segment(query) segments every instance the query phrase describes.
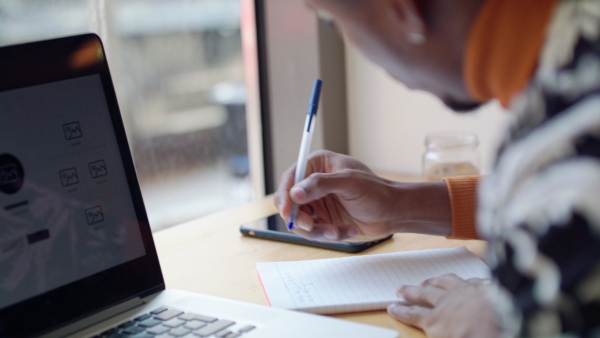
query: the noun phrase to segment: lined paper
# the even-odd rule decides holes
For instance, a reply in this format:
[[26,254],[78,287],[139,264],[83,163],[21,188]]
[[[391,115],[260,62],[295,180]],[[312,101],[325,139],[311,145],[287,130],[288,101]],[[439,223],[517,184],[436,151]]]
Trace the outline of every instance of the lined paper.
[[285,309],[299,310],[312,313],[327,314],[385,309],[390,303],[399,302],[394,292],[400,285],[417,285],[427,279],[449,273],[453,273],[464,279],[475,278],[490,278],[490,270],[481,260],[464,247],[456,248],[423,250],[328,259],[297,261],[257,263],[257,268],[266,293],[272,306]]

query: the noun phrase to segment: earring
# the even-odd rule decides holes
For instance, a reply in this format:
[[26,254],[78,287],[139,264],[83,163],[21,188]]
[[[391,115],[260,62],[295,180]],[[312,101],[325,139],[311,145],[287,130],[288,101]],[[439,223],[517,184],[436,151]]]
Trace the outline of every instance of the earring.
[[423,33],[415,32],[410,32],[407,34],[407,38],[409,42],[415,45],[420,45],[424,43],[426,39],[424,34]]

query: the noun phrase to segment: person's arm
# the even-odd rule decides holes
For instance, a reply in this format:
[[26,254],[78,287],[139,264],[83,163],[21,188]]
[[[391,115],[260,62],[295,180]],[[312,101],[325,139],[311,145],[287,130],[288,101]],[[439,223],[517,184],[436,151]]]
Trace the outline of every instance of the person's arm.
[[395,233],[417,233],[444,236],[450,236],[452,232],[452,224],[451,203],[447,185],[444,181],[434,181],[430,182],[389,182],[394,188],[394,199],[395,203],[392,207],[395,213],[392,231]]
[[403,210],[398,216],[398,222],[394,228],[394,232],[408,232],[447,236],[450,239],[480,239],[477,230],[476,221],[478,188],[481,176],[471,176],[447,177],[439,181],[428,182],[408,183],[394,182],[398,190],[398,205],[395,210]]
[[[430,182],[393,182],[377,176],[364,164],[350,157],[326,151],[317,151],[310,155],[307,168],[307,178],[295,185],[294,180],[295,167],[291,167],[283,174],[276,196],[276,205],[282,217],[286,220],[290,217],[292,200],[301,205],[293,232],[306,237],[316,239],[362,241],[375,239],[399,232],[419,233],[446,236],[453,238],[477,238],[475,230],[475,206],[477,178],[471,178],[461,185],[454,180]],[[471,207],[459,209],[464,213],[473,213],[462,218],[456,211],[463,202]],[[453,221],[460,226],[453,231]]]

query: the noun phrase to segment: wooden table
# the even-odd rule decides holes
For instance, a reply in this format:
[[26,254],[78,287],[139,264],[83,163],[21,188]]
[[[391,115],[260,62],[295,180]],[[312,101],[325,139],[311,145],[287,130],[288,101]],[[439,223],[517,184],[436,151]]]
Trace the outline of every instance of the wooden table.
[[[272,195],[263,199],[157,232],[154,237],[167,288],[186,290],[260,304],[269,305],[258,279],[256,267],[256,262],[315,259],[341,257],[353,255],[334,251],[244,237],[239,233],[239,226],[244,223],[276,213]],[[391,240],[364,251],[359,255],[423,249],[465,246],[478,256],[482,256],[485,245],[483,241],[466,241],[450,240],[440,237],[412,234],[396,234]],[[402,324],[389,317],[385,311],[374,311],[347,314],[333,315],[338,318],[396,329],[404,337],[423,337],[422,331]]]

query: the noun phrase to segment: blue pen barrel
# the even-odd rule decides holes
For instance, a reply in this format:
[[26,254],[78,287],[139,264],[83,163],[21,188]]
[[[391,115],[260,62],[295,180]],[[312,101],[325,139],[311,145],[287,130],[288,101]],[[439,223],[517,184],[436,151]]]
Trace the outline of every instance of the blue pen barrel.
[[312,114],[316,115],[321,93],[322,81],[323,80],[317,79],[314,82],[313,89],[309,105],[307,114]]

